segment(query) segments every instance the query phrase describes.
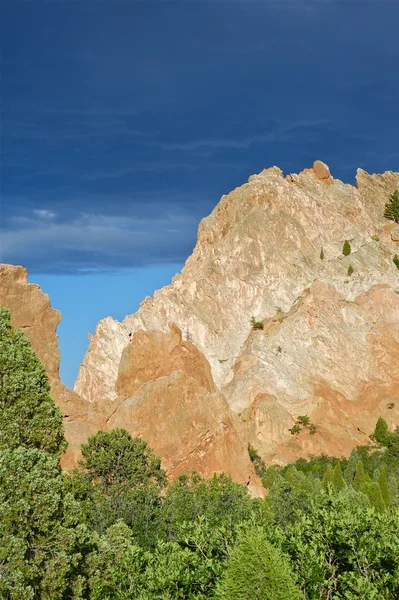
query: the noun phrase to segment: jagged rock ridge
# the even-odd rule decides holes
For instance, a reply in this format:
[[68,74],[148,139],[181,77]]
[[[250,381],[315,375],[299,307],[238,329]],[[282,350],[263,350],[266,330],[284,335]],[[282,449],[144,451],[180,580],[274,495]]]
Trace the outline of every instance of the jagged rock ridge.
[[[249,441],[266,461],[287,461],[309,453],[345,454],[367,438],[380,414],[392,425],[399,421],[399,273],[391,259],[399,250],[398,226],[383,218],[384,206],[391,192],[399,186],[399,173],[370,174],[358,169],[356,188],[333,179],[327,166],[317,160],[312,169],[285,177],[277,166],[250,177],[247,183],[223,197],[210,216],[200,223],[195,251],[171,284],[143,301],[138,311],[120,323],[108,317],[99,323],[81,367],[74,391],[86,400],[87,414],[81,419],[82,429],[122,426],[144,437],[161,456],[172,474],[195,467],[206,475],[225,469],[238,481],[258,485],[245,450]],[[307,428],[294,438],[289,432],[297,416],[307,414],[317,427],[315,436]],[[264,322],[263,330],[253,331],[250,322],[252,316]],[[345,257],[342,252],[344,240],[349,240],[353,252]]]

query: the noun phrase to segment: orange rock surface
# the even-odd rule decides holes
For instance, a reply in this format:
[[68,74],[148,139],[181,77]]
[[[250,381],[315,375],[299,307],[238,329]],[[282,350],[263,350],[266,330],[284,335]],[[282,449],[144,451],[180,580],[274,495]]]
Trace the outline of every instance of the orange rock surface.
[[[311,454],[348,455],[352,448],[368,439],[380,414],[393,426],[399,423],[399,272],[392,260],[399,247],[395,225],[383,218],[384,206],[393,190],[399,188],[399,173],[370,174],[358,169],[356,188],[331,177],[328,166],[317,160],[311,169],[285,177],[277,166],[250,177],[247,183],[222,198],[210,216],[200,222],[197,245],[182,270],[169,285],[143,301],[138,311],[120,323],[108,317],[99,323],[90,341],[73,393],[65,389],[58,377],[59,356],[55,331],[59,316],[37,286],[26,283],[26,274],[21,267],[2,266],[0,302],[11,308],[14,325],[22,326],[47,368],[55,398],[65,413],[66,434],[72,445],[64,462],[70,467],[78,454],[78,444],[93,431],[119,426],[145,438],[160,456],[171,477],[194,467],[206,477],[223,470],[258,493],[260,486],[248,458],[247,445],[251,443],[266,462],[286,462]],[[299,415],[307,415],[316,427],[314,436],[307,427],[296,437],[288,432]],[[252,330],[251,317],[263,322],[264,330]],[[352,251],[348,257],[342,254],[343,242],[349,239]]]

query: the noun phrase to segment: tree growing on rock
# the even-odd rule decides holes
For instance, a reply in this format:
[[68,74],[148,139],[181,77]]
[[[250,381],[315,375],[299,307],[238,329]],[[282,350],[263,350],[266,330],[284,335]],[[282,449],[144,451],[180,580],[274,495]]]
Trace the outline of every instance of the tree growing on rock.
[[343,248],[342,252],[344,256],[347,256],[351,254],[351,246],[349,241],[347,240],[345,240],[343,246]]
[[384,217],[397,223],[399,223],[399,191],[398,189],[393,192],[389,198],[389,200],[386,204],[384,213]]

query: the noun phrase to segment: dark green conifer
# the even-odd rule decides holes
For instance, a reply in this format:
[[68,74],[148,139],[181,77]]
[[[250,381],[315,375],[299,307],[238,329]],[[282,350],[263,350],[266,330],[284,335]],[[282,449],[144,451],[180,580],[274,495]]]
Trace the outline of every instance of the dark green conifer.
[[347,240],[345,240],[342,251],[344,256],[347,256],[351,254],[351,246],[349,241]]
[[375,429],[373,435],[373,439],[377,442],[384,446],[388,446],[390,436],[389,429],[386,421],[380,416],[377,421]]

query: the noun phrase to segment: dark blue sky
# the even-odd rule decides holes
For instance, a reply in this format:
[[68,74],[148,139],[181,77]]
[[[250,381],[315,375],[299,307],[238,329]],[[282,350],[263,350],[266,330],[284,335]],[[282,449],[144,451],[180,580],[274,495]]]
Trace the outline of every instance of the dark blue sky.
[[[352,182],[357,166],[373,172],[399,168],[399,85],[398,0],[313,0],[239,1],[31,0],[3,0],[0,6],[2,116],[1,155],[1,261],[26,265],[33,281],[43,282],[52,295],[71,285],[75,294],[92,286],[81,279],[102,276],[105,283],[122,281],[126,269],[127,285],[119,282],[102,315],[133,311],[140,299],[131,274],[148,282],[148,291],[165,282],[165,273],[178,269],[193,247],[199,219],[210,212],[222,194],[245,182],[250,175],[276,163],[286,172],[298,172],[319,158],[328,163],[334,176]],[[82,299],[81,311],[88,315],[87,329],[93,329],[93,296]],[[69,296],[66,291],[56,306],[65,312]],[[65,358],[75,364],[80,356],[72,357],[72,340]]]

